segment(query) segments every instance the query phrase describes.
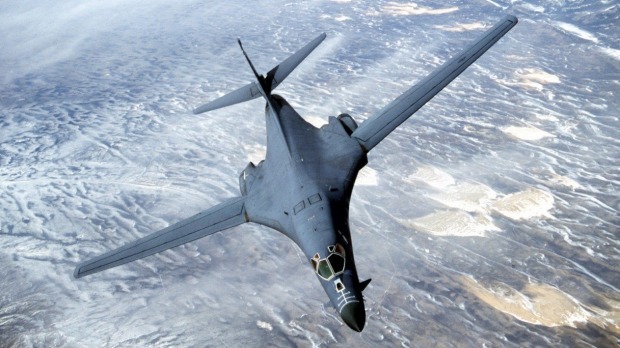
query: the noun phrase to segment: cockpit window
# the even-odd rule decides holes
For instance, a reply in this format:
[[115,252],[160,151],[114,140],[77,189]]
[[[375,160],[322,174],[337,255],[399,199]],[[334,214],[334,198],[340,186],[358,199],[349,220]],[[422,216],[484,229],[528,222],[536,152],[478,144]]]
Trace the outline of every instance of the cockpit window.
[[294,210],[295,215],[305,208],[305,203],[306,202],[302,201],[295,205]]
[[318,275],[325,280],[331,280],[335,276],[342,274],[345,268],[345,249],[339,244],[327,246],[329,254],[326,258],[321,258],[318,252],[315,254],[311,260],[312,265]]
[[316,193],[308,198],[308,200],[310,204],[314,204],[321,201],[322,199],[319,193]]
[[331,254],[328,258],[328,260],[333,269],[334,273],[341,273],[344,271],[344,267],[345,261],[344,257],[338,254]]
[[334,272],[333,272],[328,264],[327,260],[323,259],[321,260],[320,260],[318,264],[317,273],[323,278],[327,280],[331,279],[334,276]]

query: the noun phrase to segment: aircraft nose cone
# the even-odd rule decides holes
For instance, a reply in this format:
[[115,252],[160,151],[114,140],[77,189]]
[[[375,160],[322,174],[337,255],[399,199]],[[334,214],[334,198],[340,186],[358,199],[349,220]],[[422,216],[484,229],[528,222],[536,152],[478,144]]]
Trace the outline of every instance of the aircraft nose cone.
[[345,305],[341,312],[341,316],[344,322],[352,329],[360,333],[363,329],[365,324],[365,312],[363,303],[359,302],[354,302]]

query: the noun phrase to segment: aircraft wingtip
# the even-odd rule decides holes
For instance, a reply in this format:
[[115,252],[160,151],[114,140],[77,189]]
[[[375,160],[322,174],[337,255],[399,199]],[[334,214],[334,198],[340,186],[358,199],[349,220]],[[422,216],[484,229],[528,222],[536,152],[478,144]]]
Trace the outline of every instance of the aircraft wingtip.
[[81,277],[80,272],[80,266],[78,265],[75,269],[73,275],[73,276],[75,279],[79,279]]

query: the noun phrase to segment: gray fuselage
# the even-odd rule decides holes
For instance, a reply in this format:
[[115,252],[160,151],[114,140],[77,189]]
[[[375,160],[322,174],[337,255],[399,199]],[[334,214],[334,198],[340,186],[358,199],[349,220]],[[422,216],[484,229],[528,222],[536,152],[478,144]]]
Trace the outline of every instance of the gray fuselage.
[[334,306],[340,313],[347,324],[358,331],[362,330],[365,320],[362,293],[354,261],[348,219],[349,202],[357,173],[367,162],[366,154],[356,140],[351,138],[345,125],[335,117],[329,117],[329,123],[319,129],[307,122],[280,96],[272,95],[266,109],[267,147],[266,158],[255,167],[251,162],[240,175],[241,192],[246,198],[247,220],[278,230],[293,240],[303,251]]

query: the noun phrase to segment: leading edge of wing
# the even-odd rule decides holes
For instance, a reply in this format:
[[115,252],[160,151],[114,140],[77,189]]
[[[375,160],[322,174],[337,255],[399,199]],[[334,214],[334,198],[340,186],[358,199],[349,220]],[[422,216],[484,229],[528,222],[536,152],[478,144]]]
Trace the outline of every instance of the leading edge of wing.
[[468,47],[460,54],[449,60],[420,82],[409,89],[377,113],[369,118],[358,127],[351,135],[358,140],[365,150],[369,151],[433,97],[482,55],[513,27],[518,21],[516,17],[508,15],[487,31],[476,41]]
[[79,278],[143,258],[151,255],[195,240],[248,221],[245,212],[245,197],[239,197],[224,202],[196,215],[181,221],[166,228],[121,247],[79,264],[74,270],[74,277]]

